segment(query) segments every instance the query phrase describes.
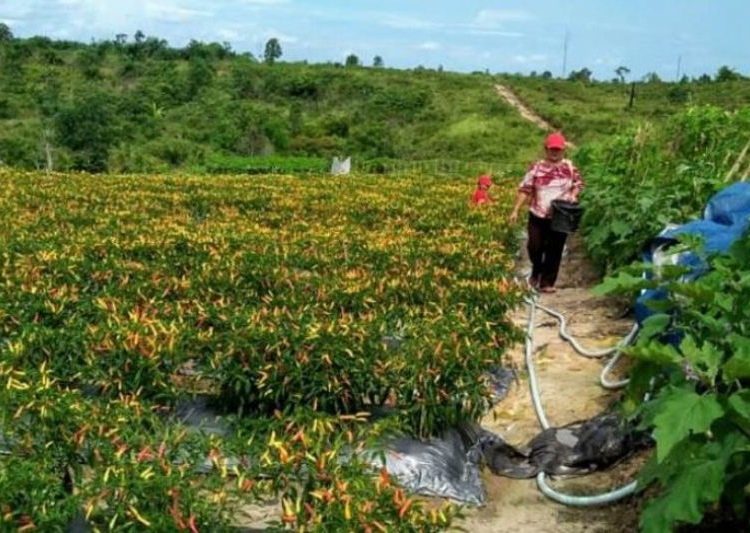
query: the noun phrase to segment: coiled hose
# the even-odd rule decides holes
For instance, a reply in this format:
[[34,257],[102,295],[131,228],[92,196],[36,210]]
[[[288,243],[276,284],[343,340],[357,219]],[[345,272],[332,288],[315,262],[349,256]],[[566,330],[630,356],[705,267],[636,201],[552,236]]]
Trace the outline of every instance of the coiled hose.
[[[600,350],[586,350],[567,332],[565,316],[549,308],[539,304],[537,294],[525,301],[529,306],[529,316],[526,334],[525,347],[525,362],[528,373],[532,400],[537,417],[542,428],[546,430],[550,427],[542,406],[536,374],[533,363],[533,332],[535,324],[535,313],[538,308],[555,317],[560,321],[560,336],[572,345],[576,352],[587,357],[601,357],[615,353],[600,374],[600,382],[604,388],[612,389],[621,387],[628,383],[628,380],[613,382],[607,380],[606,376],[618,361],[621,353],[621,348],[629,344],[634,338],[638,331],[637,323],[626,336],[612,348]],[[547,484],[545,472],[540,472],[537,476],[537,485],[542,493],[547,497],[561,504],[572,506],[589,506],[609,504],[634,493],[637,485],[635,481],[614,490],[596,495],[584,496],[568,495],[555,490]]]

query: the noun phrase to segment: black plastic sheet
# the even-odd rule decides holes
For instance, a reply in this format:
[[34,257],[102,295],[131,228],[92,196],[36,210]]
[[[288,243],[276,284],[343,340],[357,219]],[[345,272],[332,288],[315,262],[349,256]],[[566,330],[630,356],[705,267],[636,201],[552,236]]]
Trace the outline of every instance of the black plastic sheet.
[[374,468],[383,468],[406,489],[416,494],[447,498],[474,505],[482,505],[485,500],[485,492],[480,476],[482,457],[472,448],[477,438],[468,427],[448,430],[442,437],[421,441],[406,437],[393,437],[385,440],[380,447],[366,451],[365,456]]

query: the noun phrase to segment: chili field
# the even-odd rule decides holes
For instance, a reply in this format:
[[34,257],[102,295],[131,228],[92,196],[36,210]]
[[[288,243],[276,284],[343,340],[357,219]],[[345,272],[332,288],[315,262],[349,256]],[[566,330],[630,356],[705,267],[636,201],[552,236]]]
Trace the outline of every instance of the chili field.
[[[295,530],[438,531],[449,526],[458,509],[427,506],[410,498],[383,472],[375,472],[349,452],[387,428],[422,437],[434,435],[459,422],[480,417],[492,398],[484,372],[502,363],[503,352],[521,337],[506,315],[524,296],[511,279],[517,242],[513,229],[503,223],[514,187],[495,187],[499,201],[485,209],[468,206],[474,179],[355,176],[157,176],[53,174],[0,170],[0,524],[9,529],[59,530],[76,517],[99,530],[134,530],[149,526],[158,531],[215,531],[231,527],[236,506],[270,496],[279,500],[281,518],[276,527]],[[232,433],[223,437],[189,430],[172,415],[180,399],[195,392],[205,396],[232,421]],[[212,467],[196,471],[206,461]]]

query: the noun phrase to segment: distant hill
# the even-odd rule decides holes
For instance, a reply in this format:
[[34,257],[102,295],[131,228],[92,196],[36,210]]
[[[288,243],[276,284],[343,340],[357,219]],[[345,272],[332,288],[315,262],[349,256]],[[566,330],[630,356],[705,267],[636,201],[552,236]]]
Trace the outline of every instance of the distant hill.
[[[321,169],[335,156],[352,156],[356,168],[383,169],[394,161],[472,161],[513,168],[538,155],[543,132],[524,119],[495,92],[497,82],[507,86],[554,127],[561,129],[578,144],[595,141],[620,131],[639,119],[658,120],[693,103],[711,102],[728,107],[739,105],[750,93],[749,81],[672,84],[657,82],[636,84],[634,106],[628,107],[631,85],[623,83],[603,83],[481,73],[463,74],[426,69],[401,70],[355,65],[263,62],[215,43],[192,42],[184,48],[170,48],[164,40],[141,35],[135,43],[118,40],[86,44],[40,38],[0,38],[0,162],[24,168],[78,169],[92,171],[145,172],[187,169],[227,171],[257,168]],[[295,159],[290,167],[268,161],[281,161]]]

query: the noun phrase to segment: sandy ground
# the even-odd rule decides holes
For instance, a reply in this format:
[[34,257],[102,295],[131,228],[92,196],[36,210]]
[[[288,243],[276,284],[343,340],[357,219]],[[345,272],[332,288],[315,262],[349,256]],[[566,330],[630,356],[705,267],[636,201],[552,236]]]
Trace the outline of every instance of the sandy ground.
[[[637,530],[637,502],[630,498],[609,506],[580,508],[564,506],[547,499],[538,489],[535,480],[517,480],[494,476],[489,472],[484,476],[488,496],[486,506],[469,510],[466,519],[457,525],[472,533],[531,532],[621,532]],[[617,393],[600,388],[598,379],[605,360],[587,358],[577,354],[559,335],[558,321],[544,312],[537,311],[534,335],[534,360],[546,416],[552,427],[595,416],[617,397]],[[569,331],[584,348],[599,349],[612,346],[632,328],[632,319],[622,318],[622,305],[593,295],[590,290],[597,280],[587,265],[575,237],[561,267],[557,293],[541,295],[540,303],[561,313],[566,317]],[[541,430],[533,409],[524,362],[524,347],[521,343],[512,350],[510,358],[516,368],[521,369],[521,378],[506,397],[482,421],[483,426],[496,432],[512,444],[522,446]],[[585,495],[608,491],[632,481],[647,452],[622,462],[609,471],[585,476],[550,481],[554,488],[570,494]],[[528,307],[515,311],[513,320],[525,329],[528,319]],[[519,263],[519,272],[528,271],[527,261]],[[614,377],[621,376],[625,369],[618,369]]]

